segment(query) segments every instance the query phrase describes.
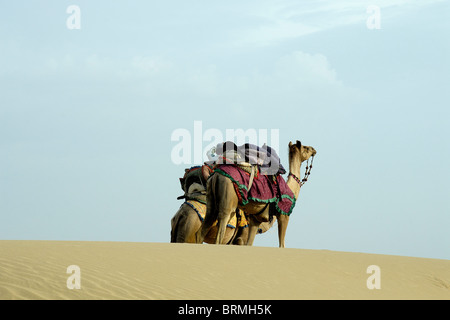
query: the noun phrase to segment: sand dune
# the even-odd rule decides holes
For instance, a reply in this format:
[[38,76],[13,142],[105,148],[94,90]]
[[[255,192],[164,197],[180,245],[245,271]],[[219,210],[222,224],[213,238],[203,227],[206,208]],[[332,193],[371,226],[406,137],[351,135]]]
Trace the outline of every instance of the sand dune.
[[[450,260],[444,260],[320,250],[286,249],[270,248],[158,243],[39,241],[0,241],[0,299],[7,299],[302,299],[450,299]],[[68,289],[67,279],[78,274],[67,274],[67,268],[70,264],[80,267],[80,289]],[[381,285],[380,289],[367,289],[367,279],[379,275],[378,279],[368,282]],[[379,273],[367,274],[367,267],[374,264],[379,267]]]

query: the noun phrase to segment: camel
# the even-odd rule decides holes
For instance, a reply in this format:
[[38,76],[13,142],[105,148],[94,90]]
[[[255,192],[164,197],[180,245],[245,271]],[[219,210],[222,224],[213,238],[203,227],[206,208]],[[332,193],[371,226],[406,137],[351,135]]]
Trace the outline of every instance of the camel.
[[[196,238],[195,236],[198,230],[200,230],[202,223],[196,211],[185,202],[181,206],[174,216],[171,221],[172,230],[171,231],[171,243],[196,243]],[[245,245],[248,238],[248,228],[236,227],[237,229],[226,227],[225,235],[221,241],[221,244],[226,244]],[[206,235],[203,241],[210,244],[215,244],[218,229],[217,226],[213,226]],[[193,183],[189,188],[187,194],[191,194],[203,191],[204,187],[197,183]],[[262,223],[257,233],[263,233],[270,229],[274,223],[275,219],[273,221]]]
[[[234,213],[236,207],[244,210],[249,218],[249,227],[248,238],[246,242],[247,245],[252,245],[259,225],[271,215],[275,215],[278,221],[278,227],[279,247],[284,248],[286,231],[289,220],[289,215],[281,214],[271,206],[261,202],[250,201],[245,205],[240,204],[232,181],[226,176],[219,174],[214,174],[207,180],[207,209],[205,219],[201,229],[197,232],[196,237],[197,243],[202,243],[209,231],[214,221],[218,220],[218,230],[215,244],[219,244],[223,243],[226,232],[226,225],[230,218]],[[295,144],[289,141],[289,176],[287,181],[287,185],[293,193],[295,200],[297,199],[301,188],[300,173],[301,164],[312,156],[316,155],[316,150],[312,147],[308,146],[304,146],[297,140]]]

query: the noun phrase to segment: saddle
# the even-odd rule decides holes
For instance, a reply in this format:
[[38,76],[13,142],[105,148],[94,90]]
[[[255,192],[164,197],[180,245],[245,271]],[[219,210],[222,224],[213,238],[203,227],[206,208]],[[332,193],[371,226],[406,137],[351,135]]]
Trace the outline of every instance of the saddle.
[[213,151],[209,153],[208,157],[213,160],[205,163],[212,164],[232,164],[245,166],[256,165],[261,173],[265,175],[272,175],[285,174],[286,171],[282,165],[278,156],[275,150],[265,144],[261,147],[248,143],[238,146],[234,142],[229,141],[217,144]]

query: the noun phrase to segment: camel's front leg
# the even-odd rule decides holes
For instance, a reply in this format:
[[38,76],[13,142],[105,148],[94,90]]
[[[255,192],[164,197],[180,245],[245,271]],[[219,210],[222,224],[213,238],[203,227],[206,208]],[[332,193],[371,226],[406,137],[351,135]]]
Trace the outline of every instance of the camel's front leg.
[[285,246],[285,237],[288,224],[289,220],[289,216],[287,215],[279,214],[277,215],[278,225],[278,230],[279,242],[279,246],[280,248],[284,248]]

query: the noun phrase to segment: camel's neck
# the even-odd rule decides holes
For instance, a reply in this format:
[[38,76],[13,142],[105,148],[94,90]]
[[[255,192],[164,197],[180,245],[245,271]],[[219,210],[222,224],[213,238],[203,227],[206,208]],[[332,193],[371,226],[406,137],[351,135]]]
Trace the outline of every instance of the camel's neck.
[[[291,159],[289,162],[289,171],[299,179],[301,180],[300,167],[301,169],[301,159]],[[296,179],[290,175],[289,175],[287,180],[287,184],[290,189],[294,193],[295,199],[297,199],[300,191],[300,185]]]

